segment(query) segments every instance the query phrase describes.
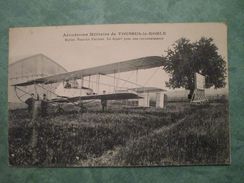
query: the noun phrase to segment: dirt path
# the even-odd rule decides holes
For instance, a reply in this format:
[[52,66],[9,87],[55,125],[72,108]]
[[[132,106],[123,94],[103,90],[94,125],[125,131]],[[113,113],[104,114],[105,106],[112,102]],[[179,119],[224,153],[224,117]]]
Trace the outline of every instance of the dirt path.
[[[121,150],[127,146],[127,144],[124,146],[118,146],[114,148],[103,153],[103,155],[99,157],[95,158],[92,157],[86,160],[82,160],[77,164],[84,166],[120,166],[120,162],[116,163],[116,157]],[[169,130],[179,125],[185,121],[186,117],[183,117],[185,118],[181,119],[177,122],[168,126],[161,127],[160,129],[153,130],[152,132],[146,135],[147,136],[158,134],[165,133]],[[136,140],[140,140],[146,137],[145,136],[145,135],[144,135],[140,137]]]
[[179,120],[179,121],[168,126],[165,126],[159,129],[157,129],[153,131],[151,131],[153,132],[149,134],[157,134],[165,132],[175,127],[176,126],[177,126],[185,121],[186,117],[183,118]]

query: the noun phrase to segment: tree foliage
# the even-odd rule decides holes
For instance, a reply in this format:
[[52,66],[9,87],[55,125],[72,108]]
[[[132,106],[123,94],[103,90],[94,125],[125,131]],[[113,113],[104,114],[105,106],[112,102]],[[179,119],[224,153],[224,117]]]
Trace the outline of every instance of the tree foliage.
[[194,73],[198,72],[199,73],[205,76],[206,80],[206,88],[212,87],[219,88],[224,87],[226,84],[225,80],[226,76],[226,63],[222,56],[218,54],[218,49],[214,43],[212,38],[208,38],[202,37],[200,40],[192,43],[187,38],[182,38],[176,41],[166,52],[167,54],[163,58],[164,62],[163,66],[166,72],[170,74],[169,82],[166,82],[166,87],[177,88],[183,87],[192,91],[194,90]]

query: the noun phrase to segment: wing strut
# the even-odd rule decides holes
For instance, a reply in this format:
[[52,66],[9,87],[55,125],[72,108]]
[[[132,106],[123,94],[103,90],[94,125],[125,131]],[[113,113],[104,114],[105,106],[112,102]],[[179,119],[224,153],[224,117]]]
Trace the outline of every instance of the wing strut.
[[96,85],[97,93],[99,93],[99,85],[100,79],[100,75],[99,73],[96,77]]
[[119,84],[120,76],[120,69],[119,65],[121,64],[118,63],[117,73],[118,77],[117,75],[116,88],[117,91],[117,88],[119,88]]
[[114,94],[116,91],[116,72],[114,70]]
[[52,91],[47,89],[41,85],[39,84],[38,86],[46,91],[55,95],[58,97],[60,96],[55,93],[56,92],[52,92]]
[[136,71],[136,85],[138,82],[138,68]]
[[90,81],[91,83],[91,76],[89,74],[88,83],[88,88],[90,88],[90,83],[91,85]]
[[82,76],[81,75],[80,84],[80,95],[79,102],[81,103],[82,90],[84,82],[84,80]]
[[[38,96],[36,85],[36,83],[34,83],[35,95]],[[40,97],[40,96],[39,95],[39,97]],[[38,100],[38,97],[37,98]]]

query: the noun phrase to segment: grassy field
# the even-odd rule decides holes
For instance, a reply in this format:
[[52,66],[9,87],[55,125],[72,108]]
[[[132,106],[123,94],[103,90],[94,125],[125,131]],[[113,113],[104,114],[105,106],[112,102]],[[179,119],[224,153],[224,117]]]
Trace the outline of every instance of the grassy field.
[[[40,166],[137,166],[145,166],[149,165],[154,166],[162,165],[217,164],[228,164],[230,160],[229,157],[229,133],[227,104],[223,103],[213,103],[209,105],[201,106],[191,106],[186,103],[174,103],[168,105],[167,109],[163,110],[149,109],[132,109],[110,110],[105,112],[101,112],[97,110],[84,113],[67,113],[60,115],[50,115],[46,118],[39,118],[38,135],[38,148],[32,149],[30,144],[32,135],[32,129],[29,124],[31,119],[26,110],[15,110],[9,112],[9,159],[10,165],[19,166],[31,166],[34,164]],[[34,151],[37,153],[37,158],[34,162],[32,155]]]

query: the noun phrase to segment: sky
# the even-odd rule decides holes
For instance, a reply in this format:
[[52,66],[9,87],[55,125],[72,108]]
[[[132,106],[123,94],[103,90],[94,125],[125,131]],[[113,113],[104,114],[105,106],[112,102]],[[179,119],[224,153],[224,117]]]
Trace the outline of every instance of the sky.
[[[202,37],[212,37],[216,45],[219,49],[219,53],[227,62],[227,28],[225,24],[221,23],[182,23],[180,24],[124,24],[102,25],[89,25],[38,27],[11,28],[9,32],[9,64],[30,56],[41,53],[55,61],[61,65],[69,71],[72,71],[126,60],[149,56],[161,56],[166,54],[165,52],[174,42],[182,37],[188,38],[193,42],[198,40]],[[120,78],[127,79],[137,83],[143,86],[152,86],[167,89],[164,82],[169,80],[168,74],[161,68],[156,68],[139,71],[136,75],[136,71],[118,74]],[[125,87],[133,87],[126,83],[120,81],[118,82]],[[103,78],[104,82],[113,82],[108,79]]]

